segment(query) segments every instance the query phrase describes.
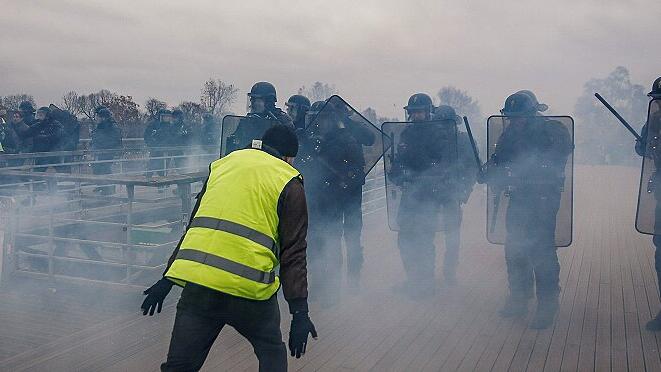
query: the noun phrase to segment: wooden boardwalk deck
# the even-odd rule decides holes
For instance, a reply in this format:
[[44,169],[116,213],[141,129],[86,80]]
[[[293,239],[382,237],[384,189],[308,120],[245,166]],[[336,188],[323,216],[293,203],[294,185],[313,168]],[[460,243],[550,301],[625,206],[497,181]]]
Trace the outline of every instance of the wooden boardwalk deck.
[[[448,287],[439,279],[440,290],[434,297],[416,303],[392,292],[391,287],[401,281],[403,273],[394,233],[388,232],[383,211],[366,216],[365,236],[366,258],[363,285],[360,294],[346,293],[340,306],[326,311],[312,304],[311,316],[320,334],[319,340],[312,340],[304,357],[298,360],[289,358],[290,370],[313,371],[475,371],[559,371],[625,371],[661,371],[660,345],[661,334],[647,332],[643,326],[660,308],[650,237],[638,234],[633,227],[638,179],[638,170],[625,168],[577,167],[576,177],[574,245],[561,250],[561,307],[554,327],[539,332],[527,328],[530,317],[520,320],[501,319],[497,313],[507,292],[503,247],[489,245],[484,238],[484,191],[477,188],[465,213],[462,246],[457,286]],[[44,309],[6,289],[0,296],[0,370],[65,371],[156,371],[166,354],[175,311],[176,292],[160,316],[149,318],[138,313],[140,296],[124,296],[121,301],[107,300],[115,310],[103,312],[104,304],[90,304],[90,310],[71,308]],[[257,361],[249,344],[228,327],[221,334],[204,367],[205,371],[228,371],[257,370]],[[18,347],[15,341],[18,329],[30,343]],[[283,306],[283,334],[287,334],[289,318]],[[442,239],[439,235],[438,264],[443,260]],[[26,302],[25,312],[6,304]]]

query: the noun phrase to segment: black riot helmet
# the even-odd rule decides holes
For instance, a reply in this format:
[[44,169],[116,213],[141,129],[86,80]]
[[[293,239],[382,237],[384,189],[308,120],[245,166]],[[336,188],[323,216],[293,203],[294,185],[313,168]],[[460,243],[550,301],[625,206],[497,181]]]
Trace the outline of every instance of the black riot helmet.
[[27,101],[22,101],[19,105],[19,111],[26,114],[33,114],[35,113],[35,109],[31,102]]
[[266,82],[256,82],[252,87],[248,95],[251,99],[258,98],[264,99],[266,101],[270,101],[274,103],[277,102],[276,90],[272,83]]
[[44,106],[39,108],[36,113],[38,121],[39,120],[45,120],[50,118],[51,116],[51,109],[48,107]]
[[503,108],[501,111],[502,115],[507,116],[533,116],[538,112],[537,107],[532,99],[528,94],[517,92],[507,97]]
[[536,96],[532,91],[528,90],[521,90],[516,93],[522,93],[528,95],[533,102],[536,107],[536,111],[540,112],[544,112],[548,109],[548,105],[540,103],[539,102]]
[[303,109],[303,111],[307,111],[310,109],[311,103],[309,99],[302,95],[298,94],[290,97],[286,103],[286,106],[292,106],[301,109]]
[[290,116],[296,122],[303,119],[309,110],[311,105],[310,100],[304,96],[298,94],[290,97],[286,103],[287,112]]
[[661,98],[661,77],[660,77],[655,80],[653,84],[652,89],[648,94],[648,96],[654,99],[658,99]]
[[439,105],[434,111],[433,119],[441,121],[452,121],[456,123],[460,122],[455,110],[451,106],[445,105]]
[[430,118],[433,110],[433,103],[431,98],[429,95],[422,93],[416,93],[409,98],[408,103],[404,108],[406,111],[408,116],[410,117],[412,112],[417,111],[424,111],[427,121]]

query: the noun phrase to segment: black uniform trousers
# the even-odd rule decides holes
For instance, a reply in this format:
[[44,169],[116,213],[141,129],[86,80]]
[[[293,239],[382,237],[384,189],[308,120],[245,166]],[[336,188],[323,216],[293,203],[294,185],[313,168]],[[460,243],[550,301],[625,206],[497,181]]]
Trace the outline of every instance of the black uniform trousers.
[[[661,235],[653,235],[653,243],[655,247],[655,269],[657,276],[657,282],[660,292],[661,297]],[[656,232],[661,231],[661,203],[657,201],[655,208],[655,222],[654,231]],[[661,200],[661,189],[657,187],[654,189],[657,200]]]
[[202,366],[214,342],[225,325],[233,327],[250,342],[259,361],[259,371],[271,371],[278,372],[287,370],[287,354],[280,330],[280,314],[276,294],[266,301],[255,301],[229,295],[189,283],[185,286],[178,304],[172,336],[166,362],[161,365],[161,371],[198,371]]
[[505,246],[505,254],[510,292],[513,297],[520,299],[531,298],[535,286],[538,300],[554,299],[559,293],[559,275],[560,269],[555,242],[556,219],[560,204],[560,193],[536,193],[514,192],[510,197],[506,215],[506,224],[507,234]]
[[[446,200],[441,203],[430,200],[418,199],[406,192],[402,197],[398,217],[398,223],[400,227],[398,235],[398,245],[401,257],[408,281],[417,285],[426,286],[433,286],[435,278],[436,247],[434,241],[438,230],[441,226],[445,236],[445,252],[443,264],[445,274],[454,274],[459,258],[460,236],[460,230],[462,218],[462,210],[459,200]],[[439,227],[439,218],[442,225]]]

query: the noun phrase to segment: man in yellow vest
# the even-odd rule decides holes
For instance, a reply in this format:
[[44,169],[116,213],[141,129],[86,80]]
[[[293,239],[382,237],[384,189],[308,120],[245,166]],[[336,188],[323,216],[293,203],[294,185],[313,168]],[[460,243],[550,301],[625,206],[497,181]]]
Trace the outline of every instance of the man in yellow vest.
[[[144,292],[147,296],[142,305],[143,314],[153,315],[155,310],[160,312],[164,300],[174,283],[184,287],[177,311],[167,360],[161,367],[161,371],[196,371],[201,368],[214,342],[224,325],[232,326],[251,343],[258,358],[261,371],[287,371],[287,356],[280,329],[280,316],[276,293],[281,283],[292,317],[289,341],[290,354],[299,358],[305,351],[309,335],[317,337],[315,328],[308,315],[307,295],[306,240],[308,219],[306,202],[302,179],[298,171],[291,165],[298,150],[298,140],[292,129],[281,124],[268,129],[261,140],[254,140],[249,148],[236,151],[210,164],[210,175],[199,195],[186,232],[169,261],[163,278]],[[279,277],[274,270],[279,264]]]

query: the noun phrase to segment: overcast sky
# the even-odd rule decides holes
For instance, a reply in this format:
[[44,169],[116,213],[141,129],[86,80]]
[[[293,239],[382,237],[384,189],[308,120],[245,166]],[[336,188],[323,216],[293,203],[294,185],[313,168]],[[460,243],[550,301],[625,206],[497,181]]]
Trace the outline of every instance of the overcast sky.
[[202,82],[212,76],[235,84],[241,91],[234,111],[245,109],[245,94],[254,81],[267,80],[276,85],[281,103],[299,87],[318,80],[334,84],[345,99],[362,109],[371,105],[383,116],[401,116],[401,108],[411,94],[420,91],[434,95],[442,85],[455,85],[478,99],[485,115],[497,112],[507,94],[520,89],[531,89],[557,113],[571,111],[586,79],[605,76],[620,64],[630,69],[634,81],[648,86],[661,72],[661,32],[652,33],[661,25],[661,0],[612,1],[608,0],[500,1],[478,0],[432,1],[352,0],[317,1],[139,0],[0,0],[1,95],[23,92],[34,94],[39,104],[58,102],[65,91],[91,92],[104,88],[133,96],[140,105],[151,95],[175,105],[183,100],[197,100]]

